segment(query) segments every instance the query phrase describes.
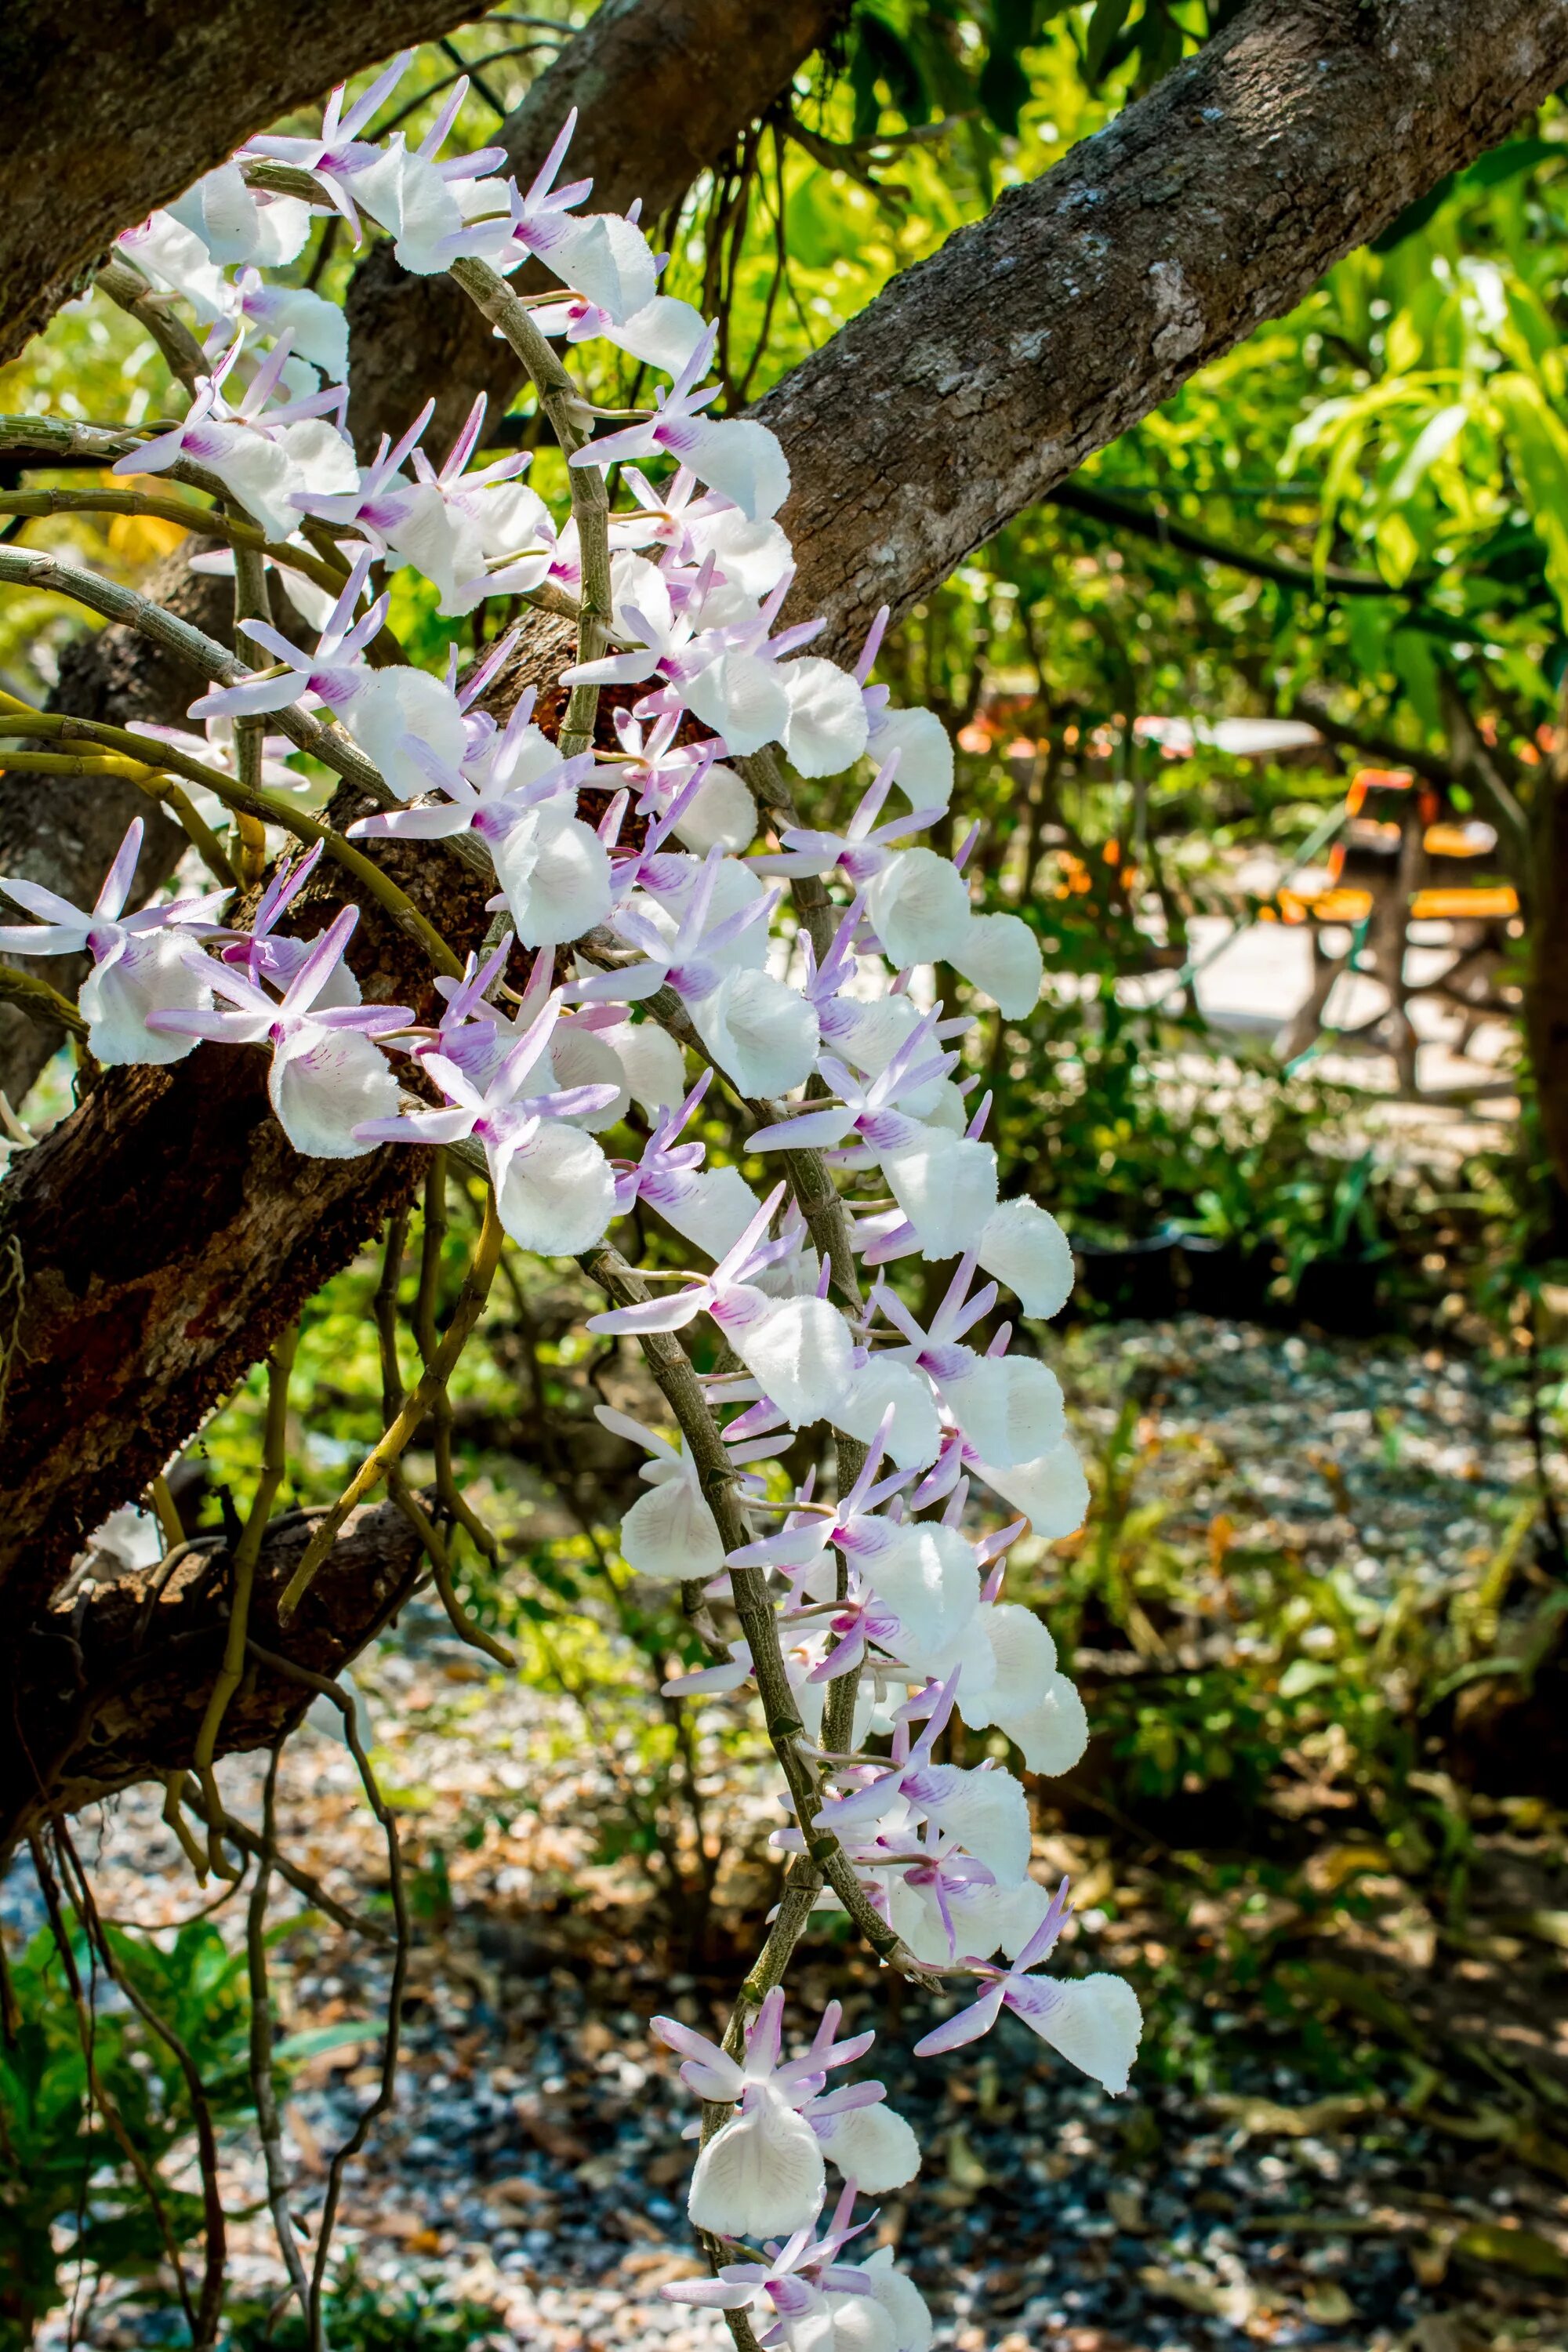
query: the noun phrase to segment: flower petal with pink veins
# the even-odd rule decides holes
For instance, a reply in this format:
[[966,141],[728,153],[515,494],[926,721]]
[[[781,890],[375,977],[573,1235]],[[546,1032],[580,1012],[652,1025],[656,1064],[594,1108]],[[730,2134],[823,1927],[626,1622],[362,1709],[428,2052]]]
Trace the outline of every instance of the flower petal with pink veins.
[[693,1578],[710,1579],[722,1569],[724,1547],[710,1508],[690,1479],[678,1475],[651,1488],[634,1504],[621,1523],[620,1551],[634,1571],[658,1580],[676,1582]]
[[987,1221],[975,1246],[981,1268],[1016,1292],[1025,1315],[1037,1320],[1052,1317],[1066,1304],[1074,1285],[1074,1265],[1070,1244],[1055,1217],[1025,1197],[1001,1202]]
[[366,1034],[349,1029],[329,1029],[306,1022],[274,1050],[268,1090],[279,1120],[295,1149],[307,1156],[337,1159],[357,1158],[374,1147],[355,1139],[352,1130],[363,1122],[394,1118],[400,1108],[396,1077],[385,1057]]
[[1028,1516],[1035,1535],[1049,1541],[1075,1533],[1087,1516],[1090,1497],[1088,1482],[1071,1439],[1065,1437],[1036,1460],[1009,1466],[992,1465],[983,1459],[977,1465],[978,1475],[1017,1510]]
[[825,2194],[826,2176],[822,2148],[808,2123],[777,2098],[764,2096],[747,2113],[742,2113],[711,2138],[698,2158],[689,2194],[688,2211],[693,2226],[731,2240],[761,2241],[786,2237],[813,2221]]
[[832,1416],[851,1376],[852,1338],[843,1318],[829,1301],[813,1297],[786,1299],[731,1337],[737,1352],[780,1411],[797,1427]]
[[1124,2091],[1142,2035],[1142,2013],[1136,1994],[1126,1981],[1106,1973],[1078,1979],[1014,1979],[1006,2000],[1039,2037],[1112,2094]]
[[598,1144],[590,1137],[563,1122],[545,1120],[527,1144],[508,1157],[498,1198],[502,1226],[519,1246],[545,1256],[567,1256],[592,1246],[602,1237],[615,1213],[615,1176]]

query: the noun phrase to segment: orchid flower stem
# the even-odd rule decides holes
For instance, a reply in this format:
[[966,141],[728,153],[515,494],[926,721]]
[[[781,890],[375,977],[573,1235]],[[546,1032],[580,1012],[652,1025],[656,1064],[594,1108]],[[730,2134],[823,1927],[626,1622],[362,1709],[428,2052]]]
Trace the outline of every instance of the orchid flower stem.
[[[31,519],[74,513],[101,513],[153,519],[175,524],[197,537],[219,539],[236,549],[252,549],[275,562],[296,572],[335,597],[348,577],[347,566],[336,568],[320,557],[290,544],[268,540],[257,525],[182,499],[141,491],[101,489],[83,490],[52,489],[0,492],[0,513]],[[397,640],[385,632],[371,650],[371,659],[401,659]]]
[[142,788],[163,802],[174,815],[219,887],[233,889],[241,887],[239,877],[222,841],[203,818],[185,789],[157,771],[147,779],[135,778]]
[[[216,641],[142,595],[47,552],[0,546],[0,584],[19,585],[65,597],[132,629],[223,688],[247,681],[255,674]],[[326,726],[292,703],[274,714],[277,726],[300,749],[368,796],[380,810],[402,805],[393,789],[341,729]],[[480,846],[458,835],[443,845],[478,871],[486,862]]]
[[205,1887],[208,1873],[207,1854],[194,1835],[184,1817],[182,1802],[183,1775],[176,1770],[162,1775],[165,1790],[165,1799],[161,1817],[164,1824],[173,1832],[193,1869],[199,1884]]
[[[437,972],[460,978],[463,963],[404,892],[374,863],[329,826],[269,792],[247,790],[224,774],[166,746],[159,746],[160,765],[209,789],[227,805],[280,826],[309,845],[322,842],[328,854],[353,876],[402,930],[423,945]],[[58,714],[0,709],[0,738],[16,733],[40,733],[50,739],[103,743],[133,758],[148,747],[148,739],[103,723]],[[9,765],[9,757],[0,749],[0,766]]]
[[[444,1150],[433,1150],[426,1181],[419,1283],[414,1315],[415,1336],[424,1363],[430,1364],[438,1349],[436,1312],[438,1300],[442,1244],[447,1230],[447,1162]],[[458,1490],[452,1459],[453,1412],[449,1396],[443,1386],[433,1403],[437,1489],[445,1509],[469,1535],[491,1565],[500,1565],[500,1549],[495,1535]]]
[[[233,547],[236,635],[237,643],[243,620],[271,622],[264,559],[254,548],[237,543]],[[238,853],[236,864],[243,887],[258,887],[265,873],[267,859],[266,825],[251,813],[237,808],[233,817]],[[262,782],[264,719],[253,717],[237,719],[234,725],[235,761],[237,782],[247,793],[258,793]]]
[[[863,1315],[848,1213],[819,1152],[784,1153],[786,1174],[813,1238],[828,1263],[836,1286],[856,1321]],[[768,748],[737,762],[761,814],[779,834],[800,821],[775,752]],[[795,905],[819,959],[828,955],[840,917],[819,877],[795,877],[791,886]],[[861,1669],[858,1664],[832,1681],[824,1710],[824,1738],[831,1747],[848,1747]],[[848,1493],[865,1464],[866,1447],[840,1432],[837,1437],[839,1492]],[[837,1566],[837,1599],[841,1602],[847,1597],[847,1568],[841,1555]],[[815,1076],[805,1092],[812,1103],[828,1097],[825,1082]]]
[[0,456],[22,450],[35,465],[99,463],[107,466],[154,436],[160,428],[154,422],[136,430],[52,416],[8,414],[0,415]]
[[249,2056],[251,2087],[262,2150],[268,2197],[276,2239],[295,2294],[307,2319],[310,2308],[310,2284],[289,2203],[289,2172],[283,2155],[274,2074],[274,2023],[268,1969],[266,1916],[276,1853],[276,1788],[281,1744],[273,1748],[264,1780],[261,1835],[257,1874],[247,1911],[246,1940],[250,2006]]
[[238,887],[238,877],[219,838],[201,817],[184,789],[145,763],[111,755],[5,751],[0,754],[0,768],[6,772],[63,776],[100,776],[131,782],[171,810],[221,887]]
[[38,1024],[58,1025],[77,1040],[85,1040],[89,1024],[72,1002],[40,978],[6,964],[0,964],[0,1003],[13,1004]]
[[175,379],[194,396],[198,379],[208,372],[209,363],[200,345],[172,308],[172,298],[159,294],[139,268],[117,250],[111,250],[110,257],[100,265],[94,276],[94,286],[153,337]]
[[[429,1561],[435,1583],[453,1629],[468,1645],[479,1649],[503,1666],[515,1670],[516,1658],[469,1617],[454,1588],[450,1559],[442,1532],[410,1486],[399,1462],[389,1465],[385,1478],[389,1496],[414,1529]],[[399,1212],[389,1221],[384,1248],[382,1274],[374,1302],[380,1347],[384,1428],[392,1428],[404,1403],[405,1394],[397,1345],[397,1304],[408,1223],[406,1212]],[[437,1414],[447,1399],[444,1386],[437,1393],[432,1411]],[[423,1295],[427,1249],[421,1268],[421,1291]],[[433,1164],[443,1157],[438,1150],[432,1155]],[[425,1360],[436,1353],[433,1343]]]
[[429,1409],[434,1396],[449,1377],[485,1305],[501,1254],[504,1234],[493,1193],[486,1193],[482,1229],[453,1318],[432,1360],[427,1364],[395,1420],[318,1527],[280,1601],[278,1618],[284,1626],[291,1621],[350,1513],[400,1459]]
[[[276,1847],[271,1853],[271,1866],[304,1897],[308,1907],[323,1913],[343,1929],[376,1943],[390,1943],[390,1931],[380,1920],[361,1916],[336,1899],[312,1874]],[[260,1860],[264,1843],[256,1831],[229,1814],[222,1823],[224,1838],[242,1852]],[[182,1784],[177,1774],[173,1776],[184,1805],[205,1823],[209,1820],[198,1780],[187,1775]]]
[[193,1764],[202,1784],[207,1822],[209,1866],[217,1876],[237,1878],[242,1874],[226,1860],[221,1847],[226,1811],[213,1772],[216,1742],[226,1710],[244,1672],[250,1606],[260,1548],[278,1496],[287,1474],[287,1424],[289,1379],[300,1339],[297,1323],[282,1333],[268,1359],[267,1402],[260,1475],[247,1521],[234,1551],[232,1589],[224,1654],[194,1747]]
[[[807,1150],[784,1154],[786,1176],[816,1247],[828,1263],[839,1292],[857,1318],[863,1311],[847,1213],[820,1151]],[[643,1001],[643,1011],[682,1046],[693,1052],[708,1066],[717,1067],[678,993],[667,982]],[[600,970],[615,969],[625,958],[619,942],[607,930],[598,929],[575,943],[579,955]],[[755,1127],[774,1124],[779,1116],[778,1105],[736,1097]],[[855,1441],[840,1437],[847,1492],[865,1458]],[[718,1076],[731,1097],[735,1091],[721,1070]]]
[[[784,1664],[775,1614],[763,1570],[745,1567],[731,1569],[732,1600],[751,1653],[769,1738],[781,1765],[797,1818],[808,1840],[808,1857],[820,1868],[858,1928],[882,1961],[900,1968],[916,1966],[903,1944],[876,1912],[836,1836],[810,1829],[822,1797],[818,1779],[796,1741],[804,1730]],[[731,1461],[692,1364],[672,1333],[642,1333],[638,1338],[650,1370],[681,1431],[727,1553],[742,1549],[752,1539]],[[641,1303],[648,1295],[638,1276],[614,1247],[602,1244],[580,1255],[579,1264],[618,1306]]]
[[[507,341],[526,369],[565,457],[590,439],[577,388],[527,306],[492,268],[476,258],[460,258],[450,265],[449,275]],[[577,524],[583,585],[577,617],[577,662],[598,661],[606,650],[612,611],[607,493],[602,467],[568,467],[573,513]],[[557,739],[563,759],[588,751],[594,740],[599,694],[598,686],[585,683],[573,688]]]

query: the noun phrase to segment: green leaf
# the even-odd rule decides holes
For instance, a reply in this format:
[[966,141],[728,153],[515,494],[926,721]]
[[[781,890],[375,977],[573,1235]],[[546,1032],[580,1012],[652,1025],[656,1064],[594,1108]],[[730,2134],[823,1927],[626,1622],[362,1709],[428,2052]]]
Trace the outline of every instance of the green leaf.
[[1453,400],[1421,427],[1389,488],[1389,506],[1404,506],[1405,499],[1413,498],[1433,465],[1469,422],[1469,407],[1461,400]]
[[1509,436],[1509,459],[1524,504],[1545,547],[1547,576],[1564,613],[1568,613],[1568,432],[1545,402],[1539,386],[1521,373],[1510,373],[1494,380],[1490,392]]
[[1561,142],[1532,137],[1506,142],[1482,155],[1460,175],[1464,186],[1487,189],[1495,187],[1544,162],[1561,157],[1565,152]]
[[1440,207],[1454,187],[1454,174],[1448,173],[1403,211],[1378,237],[1370,240],[1371,250],[1377,255],[1387,255],[1425,227]]
[[[1026,2],[1021,8],[1018,0],[997,0],[997,26],[977,83],[979,100],[992,123],[1005,136],[1018,135],[1021,109],[1031,94],[1031,83],[1020,62],[1018,52],[1029,37],[1031,12]],[[1022,30],[1016,30],[1005,23],[1007,19],[1021,19]]]
[[1084,61],[1085,77],[1091,88],[1098,86],[1104,74],[1111,47],[1122,30],[1130,11],[1131,0],[1098,0],[1085,37]]
[[1280,1678],[1279,1694],[1282,1699],[1292,1700],[1337,1678],[1338,1669],[1326,1662],[1300,1658],[1292,1661]]
[[925,122],[932,112],[929,85],[917,48],[886,14],[868,6],[856,18],[857,39],[851,76],[857,100],[855,136],[873,135],[878,126],[877,81],[886,85],[892,105],[911,125]]
[[342,2020],[331,2024],[302,2031],[279,2039],[273,2047],[274,2059],[284,2064],[297,2063],[332,2049],[356,2045],[379,2039],[384,2028],[374,2020]]
[[1438,670],[1430,638],[1424,633],[1412,627],[1394,630],[1389,641],[1390,659],[1417,716],[1425,726],[1436,730],[1442,725],[1437,687]]
[[1453,2257],[1468,2265],[1501,2267],[1533,2279],[1558,2281],[1568,2280],[1568,2257],[1552,2242],[1531,2231],[1488,2221],[1471,2224],[1453,2242]]

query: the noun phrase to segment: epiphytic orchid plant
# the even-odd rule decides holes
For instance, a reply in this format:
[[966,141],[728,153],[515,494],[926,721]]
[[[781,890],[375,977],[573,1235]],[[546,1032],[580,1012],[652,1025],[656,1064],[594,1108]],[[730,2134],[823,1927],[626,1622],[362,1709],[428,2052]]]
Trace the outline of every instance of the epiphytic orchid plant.
[[[141,834],[133,825],[90,911],[14,878],[0,888],[33,922],[0,930],[5,953],[91,956],[75,1025],[99,1061],[165,1063],[198,1049],[268,1052],[273,1109],[298,1152],[347,1158],[386,1144],[454,1155],[490,1202],[465,1298],[480,1303],[503,1244],[577,1260],[607,1297],[588,1328],[639,1343],[674,1434],[605,1414],[650,1456],[622,1541],[632,1571],[677,1583],[710,1661],[670,1689],[761,1706],[791,1815],[780,1904],[720,2044],[668,2018],[654,2022],[703,2105],[689,2207],[715,2277],[669,2293],[724,2309],[737,2341],[926,2352],[931,2326],[920,2295],[885,2257],[850,2258],[857,2195],[900,2189],[921,2162],[914,2134],[873,2083],[828,2084],[874,2037],[837,2040],[837,2008],[787,2057],[784,1989],[796,1944],[819,1906],[837,1905],[882,1965],[951,1996],[927,2052],[967,2045],[1007,2010],[1110,2093],[1124,2089],[1141,2031],[1135,1996],[1109,1975],[1040,1976],[1071,1908],[1033,1878],[1027,1798],[999,1753],[963,1768],[941,1753],[950,1722],[1001,1731],[1035,1771],[1069,1769],[1088,1738],[1081,1702],[1034,1612],[1001,1598],[1008,1543],[1071,1534],[1088,1499],[1054,1378],[1004,1323],[984,1349],[970,1337],[1009,1292],[1026,1321],[1054,1315],[1071,1288],[1071,1254],[1052,1217],[1026,1197],[998,1200],[996,1153],[964,1100],[963,1032],[940,996],[944,966],[1022,1019],[1041,987],[1037,940],[1017,916],[974,912],[962,866],[919,840],[947,811],[952,753],[931,712],[894,709],[869,677],[885,614],[852,672],[805,650],[822,625],[775,625],[791,578],[785,453],[762,424],[710,416],[712,330],[656,289],[660,267],[635,218],[588,212],[589,183],[558,185],[572,124],[527,192],[500,173],[501,150],[438,161],[462,89],[420,148],[367,135],[397,67],[348,110],[335,93],[317,138],[259,141],[121,242],[120,255],[211,331],[183,424],[100,437],[104,457],[219,495],[233,551],[240,661],[92,575],[54,563],[50,584],[178,643],[212,682],[192,714],[233,721],[234,757],[221,769],[150,737],[95,733],[187,823],[221,889],[129,913]],[[475,469],[482,403],[439,465],[421,446],[431,410],[363,465],[342,430],[343,339],[315,298],[266,281],[301,249],[312,213],[381,226],[409,271],[448,274],[512,346],[567,459],[570,508],[553,514],[507,456]],[[386,578],[412,563],[458,614],[499,593],[577,615],[563,721],[550,740],[508,677],[514,632],[464,679],[408,666],[387,634]],[[365,1001],[343,958],[367,898],[423,944],[444,1011]],[[457,951],[376,861],[386,840],[492,888],[490,933]],[[603,436],[549,335],[573,351],[598,335],[668,377],[648,412]],[[263,782],[263,719],[375,804],[344,837]],[[352,1504],[395,1468],[428,1400],[422,1386],[308,1545],[282,1608],[297,1609]],[[683,1133],[709,1087],[726,1095],[780,1181],[763,1197]],[[844,833],[802,826],[782,762],[812,778],[876,771]],[[620,1251],[635,1215],[660,1221],[686,1268],[656,1294]],[[808,1431],[837,1466],[784,1501],[756,1467]],[[882,1268],[910,1255],[953,1272],[925,1324]],[[268,826],[317,845],[257,898]],[[530,259],[560,280],[544,310],[507,283]],[[426,1377],[446,1378],[479,1309],[459,1311]],[[271,619],[264,564],[306,618],[289,634]],[[230,809],[228,845],[194,814],[190,784]],[[604,688],[637,688],[601,743],[595,724]],[[320,887],[335,866],[356,901],[334,911]],[[26,583],[32,556],[3,548],[0,579]],[[605,474],[625,464],[626,510],[609,511]],[[0,720],[21,738],[51,727],[32,711]],[[223,1689],[203,1730],[209,1785]],[[829,2167],[843,2187],[824,2227]]]

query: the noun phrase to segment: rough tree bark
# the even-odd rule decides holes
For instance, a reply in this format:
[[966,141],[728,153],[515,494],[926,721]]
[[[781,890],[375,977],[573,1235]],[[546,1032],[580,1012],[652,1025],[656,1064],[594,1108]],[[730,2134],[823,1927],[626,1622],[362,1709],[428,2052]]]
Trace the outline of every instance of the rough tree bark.
[[13,357],[72,293],[116,234],[222,163],[251,133],[321,95],[336,81],[405,45],[438,36],[483,10],[472,0],[95,0],[91,7],[60,7],[56,0],[9,0],[0,14],[0,151],[8,160],[0,224],[0,363]]
[[[799,483],[789,519],[805,581],[805,601],[826,612],[842,649],[882,598],[907,605],[990,531],[1261,319],[1291,304],[1336,253],[1377,234],[1433,179],[1498,138],[1568,70],[1568,0],[1259,0],[1232,32],[1036,186],[899,283],[763,405],[784,435]],[[0,1188],[0,1234],[19,1243],[28,1276],[17,1370],[13,1374],[9,1475],[17,1482],[0,1533],[0,1622],[19,1627],[42,1601],[81,1536],[187,1435],[238,1368],[268,1347],[303,1287],[341,1262],[385,1210],[391,1181],[379,1159],[347,1166],[294,1162],[255,1104],[259,1080],[236,1076],[213,1058],[210,1089],[195,1066],[113,1075]],[[181,1195],[183,1231],[172,1232],[148,1168],[169,1170],[176,1092],[188,1177]],[[249,1086],[252,1111],[237,1117],[230,1101]],[[129,1349],[133,1390],[123,1386],[119,1350]],[[69,1389],[69,1427],[51,1390]]]
[[[0,1855],[46,1811],[77,1808],[153,1774],[188,1769],[226,1633],[232,1559],[226,1547],[188,1553],[165,1578],[158,1569],[137,1572],[41,1610],[28,1621],[8,1670],[7,1705],[0,1714]],[[395,1506],[384,1504],[353,1512],[288,1633],[278,1627],[277,1603],[321,1514],[293,1512],[274,1526],[258,1564],[249,1620],[253,1639],[321,1675],[334,1675],[385,1622],[413,1589],[423,1564],[423,1551],[408,1521]],[[221,1738],[224,1753],[268,1745],[306,1711],[311,1694],[277,1674],[252,1670],[235,1691]]]
[[[424,1155],[391,1146],[353,1160],[306,1160],[294,1152],[268,1111],[265,1056],[205,1046],[174,1066],[102,1071],[79,1108],[37,1147],[21,1153],[0,1188],[0,1227],[21,1246],[25,1298],[5,1411],[5,1507],[0,1527],[0,1620],[42,1604],[86,1533],[120,1502],[144,1490],[183,1433],[189,1433],[256,1359],[253,1332],[284,1328],[310,1296],[413,1194]],[[409,1003],[423,1019],[440,1011],[421,951],[372,906],[363,914],[350,956],[366,999]],[[454,861],[402,856],[384,862],[460,953],[484,936],[486,887]],[[332,822],[342,826],[370,808],[345,788],[334,800]],[[301,917],[306,932],[320,928],[320,909]]]
[[908,272],[755,407],[790,454],[796,485],[781,518],[801,557],[791,614],[828,614],[825,651],[857,646],[879,604],[905,612],[983,542],[1268,317],[1291,309],[1335,259],[1376,235],[1437,180],[1494,143],[1568,75],[1568,0],[1253,0],[1229,28],[1037,183],[1006,191],[989,215]]
[[[773,106],[804,60],[828,40],[847,12],[848,0],[605,0],[584,30],[536,82],[498,134],[519,182],[527,186],[573,107],[581,114],[569,161],[570,177],[593,177],[593,209],[622,210],[639,196],[649,225],[668,214],[704,171],[725,156],[744,127]],[[429,441],[437,451],[454,435],[478,392],[505,402],[521,381],[516,357],[448,280],[401,272],[384,241],[368,253],[351,282],[352,425],[362,450],[371,452],[383,431],[395,439],[433,390],[437,404]]]

